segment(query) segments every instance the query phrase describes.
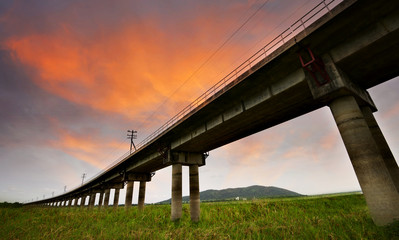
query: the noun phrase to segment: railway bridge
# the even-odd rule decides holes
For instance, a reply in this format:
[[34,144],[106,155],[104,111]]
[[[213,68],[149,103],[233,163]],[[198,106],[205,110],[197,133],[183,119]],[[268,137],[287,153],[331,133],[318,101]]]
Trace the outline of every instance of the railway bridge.
[[[360,184],[373,220],[378,225],[385,225],[399,219],[399,169],[392,153],[373,115],[377,108],[367,90],[399,75],[399,1],[345,0],[332,7],[336,0],[330,1],[325,0],[319,4],[271,42],[217,83],[141,143],[135,152],[126,154],[115,164],[105,170],[83,185],[61,195],[28,204],[54,206],[85,206],[86,198],[90,198],[88,207],[92,208],[99,194],[99,206],[108,207],[111,189],[115,189],[114,207],[118,206],[119,192],[127,183],[125,206],[129,208],[132,204],[133,181],[140,181],[138,207],[143,210],[144,206],[146,183],[150,181],[155,171],[172,166],[172,185],[171,220],[179,220],[182,215],[182,166],[189,166],[190,200],[190,214],[193,221],[200,220],[199,174],[198,168],[206,165],[207,152],[219,147],[279,124],[325,106],[330,108]],[[265,145],[271,139],[265,139]]]

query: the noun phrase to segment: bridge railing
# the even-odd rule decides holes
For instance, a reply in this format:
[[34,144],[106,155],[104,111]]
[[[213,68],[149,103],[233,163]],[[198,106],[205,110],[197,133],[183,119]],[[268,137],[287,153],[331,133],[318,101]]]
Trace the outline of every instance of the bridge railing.
[[295,33],[299,33],[301,27],[304,29],[309,25],[320,17],[320,13],[326,12],[330,12],[330,5],[335,4],[343,0],[332,0],[328,1],[324,0],[318,4],[283,32],[272,40],[257,52],[233,70],[218,82],[178,113],[159,128],[139,143],[138,148],[142,147],[182,118],[188,115],[195,109],[233,81],[241,74],[248,70],[262,59],[267,57],[272,52],[294,36]]
[[136,145],[140,148],[144,146],[159,135],[181,119],[189,114],[207,100],[236,79],[241,74],[248,70],[262,59],[267,57],[271,53],[302,30],[301,28],[306,29],[306,24],[310,25],[312,23],[325,13],[330,12],[330,6],[338,2],[342,2],[342,0],[331,0],[329,1],[323,0],[283,32],[272,40],[257,52],[240,65],[233,70],[218,82],[178,113],[159,128]]
[[[243,73],[259,62],[285,43],[294,37],[308,26],[325,14],[330,12],[331,6],[336,5],[344,0],[323,0],[315,6],[299,19],[291,25],[280,34],[273,39],[262,48],[237,67],[229,73],[200,96],[170,119],[159,128],[148,136],[137,145],[138,150],[142,148],[175,124],[175,123],[194,112],[198,107],[235,80]],[[103,170],[86,181],[87,182],[96,178],[113,167],[119,164],[132,154],[128,151],[116,160],[110,164]],[[234,85],[229,86],[233,87]]]

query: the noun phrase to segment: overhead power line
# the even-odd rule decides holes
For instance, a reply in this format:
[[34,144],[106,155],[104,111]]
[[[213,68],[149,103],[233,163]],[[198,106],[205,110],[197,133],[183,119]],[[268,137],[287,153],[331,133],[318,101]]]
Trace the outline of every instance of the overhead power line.
[[251,14],[234,32],[207,58],[184,82],[170,95],[152,112],[150,116],[146,118],[146,120],[138,127],[141,128],[145,122],[153,117],[161,108],[163,106],[168,102],[171,98],[175,94],[189,81],[214,57],[238,32],[263,8],[269,1],[270,0],[267,0],[257,8],[256,11]]

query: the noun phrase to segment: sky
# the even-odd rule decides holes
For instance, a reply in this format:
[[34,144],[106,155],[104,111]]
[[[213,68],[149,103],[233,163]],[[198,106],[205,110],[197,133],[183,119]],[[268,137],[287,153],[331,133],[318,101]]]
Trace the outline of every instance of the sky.
[[[81,184],[83,172],[90,179],[129,150],[130,142],[126,138],[126,130],[131,129],[138,130],[138,143],[272,39],[315,5],[316,0],[284,1],[270,0],[237,0],[169,1],[44,0],[40,1],[2,0],[0,7],[0,202],[27,202],[60,194]],[[253,185],[276,186],[307,195],[361,190],[329,108],[325,107],[315,111],[212,151],[200,171],[200,190],[244,187]],[[396,78],[368,90],[379,111],[374,114],[397,160],[399,154],[399,79]],[[158,171],[147,185],[146,202],[152,203],[171,198],[171,166]],[[189,195],[188,168],[183,166],[183,195]],[[133,201],[137,203],[138,183],[135,183]],[[124,203],[124,189],[119,202]]]

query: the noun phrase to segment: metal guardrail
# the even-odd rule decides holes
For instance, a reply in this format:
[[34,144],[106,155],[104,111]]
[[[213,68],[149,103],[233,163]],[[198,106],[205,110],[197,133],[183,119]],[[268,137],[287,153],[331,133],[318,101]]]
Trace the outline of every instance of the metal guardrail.
[[[334,3],[338,4],[344,0],[331,0],[329,1],[323,0],[314,7],[289,27],[254,54],[219,81],[173,117],[139,143],[137,145],[137,151],[143,148],[158,136],[165,132],[180,120],[196,112],[198,107],[235,80],[243,73],[248,70],[257,63],[271,54],[275,50],[294,37],[312,23],[318,19],[323,15],[330,12],[330,6]],[[103,170],[86,181],[86,183],[93,180],[113,167],[118,165],[128,157],[133,154],[129,151],[110,164]],[[75,188],[71,191],[78,189],[80,186]],[[233,87],[234,85],[229,86]]]
[[188,115],[199,106],[234,80],[242,73],[250,69],[254,65],[260,61],[262,56],[265,58],[273,51],[292,38],[293,34],[298,31],[300,27],[306,28],[305,24],[312,20],[317,20],[312,18],[314,17],[324,10],[330,11],[329,6],[335,2],[340,2],[340,0],[331,0],[327,3],[323,0],[293,24],[261,49],[215,84],[191,103],[151,134],[143,140],[137,145],[139,149],[148,143],[182,118]]

